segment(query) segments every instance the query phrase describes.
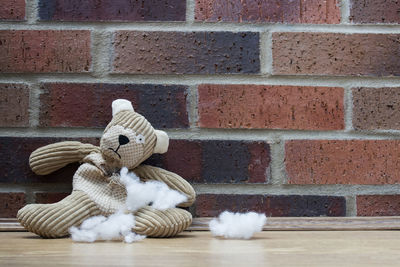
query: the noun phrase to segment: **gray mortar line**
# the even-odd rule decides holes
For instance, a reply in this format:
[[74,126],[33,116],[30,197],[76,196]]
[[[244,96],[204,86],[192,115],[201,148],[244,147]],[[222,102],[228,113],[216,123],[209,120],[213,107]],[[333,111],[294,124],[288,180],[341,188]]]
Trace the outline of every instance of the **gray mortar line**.
[[204,31],[211,31],[215,32],[219,31],[240,32],[246,31],[259,33],[268,31],[275,32],[302,32],[325,33],[342,33],[346,34],[353,33],[397,34],[400,33],[400,24],[291,24],[267,23],[263,24],[237,23],[226,23],[218,22],[214,23],[208,22],[195,22],[191,23],[183,22],[54,22],[35,22],[31,20],[35,24],[23,23],[0,22],[0,29],[5,30],[92,30],[97,27],[109,31],[125,30],[138,31],[174,31],[181,32]]
[[[310,131],[288,130],[252,129],[214,129],[190,128],[188,129],[164,129],[172,139],[203,140],[231,140],[260,141],[269,140],[272,142],[278,138],[283,141],[288,140],[400,140],[400,130],[382,131],[353,131],[349,132],[343,131]],[[99,137],[102,135],[104,128],[64,128],[60,127],[48,128],[15,128],[5,127],[0,129],[0,137],[5,137],[9,136],[16,137],[69,137],[73,138],[86,137]]]
[[212,74],[204,75],[180,74],[167,74],[163,75],[143,74],[138,75],[134,74],[112,74],[98,78],[93,76],[92,73],[72,74],[10,74],[4,73],[0,75],[0,82],[13,82],[17,80],[21,82],[25,82],[36,79],[44,83],[60,82],[71,83],[107,83],[120,84],[133,83],[142,84],[195,85],[204,83],[221,84],[245,84],[268,85],[305,86],[340,87],[400,87],[400,77],[367,77],[345,76],[321,76],[289,75],[285,76],[281,75],[275,75],[271,76],[256,74],[252,75],[248,74],[226,74],[216,75]]
[[30,25],[36,24],[38,20],[38,1],[40,0],[25,0],[26,4],[25,9],[25,13],[26,23]]
[[357,216],[357,209],[356,196],[347,196],[345,197],[346,201],[346,216],[349,217],[353,217]]
[[259,50],[260,54],[260,71],[261,75],[267,75],[267,76],[271,75],[272,67],[272,59],[271,61],[272,55],[271,57],[272,44],[270,38],[270,33],[268,32],[261,32],[260,35],[260,46]]
[[92,75],[98,79],[99,78],[106,77],[110,71],[112,51],[112,32],[106,31],[100,28],[95,28],[91,33],[91,38],[92,46],[91,50],[92,62]]
[[278,140],[271,143],[270,142],[271,156],[270,154],[271,160],[270,166],[271,170],[271,179],[270,183],[274,185],[286,184],[287,180],[285,172],[285,167],[284,163],[285,153],[284,141],[282,140]]
[[40,95],[42,92],[40,88],[40,83],[34,82],[29,84],[29,123],[30,127],[35,128],[39,126],[40,114]]
[[344,88],[344,113],[345,127],[345,131],[351,132],[349,131],[354,131],[352,120],[353,116],[353,106],[352,89],[348,87]]
[[197,86],[193,85],[192,85],[188,87],[187,110],[188,112],[189,124],[190,128],[196,128],[198,123],[198,95]]
[[350,22],[350,11],[351,5],[350,0],[341,0],[340,8],[341,14],[341,24],[349,24]]
[[258,194],[273,195],[307,195],[330,196],[339,196],[350,197],[360,195],[396,195],[400,194],[400,184],[382,185],[280,185],[258,184],[192,184],[197,194],[247,194],[254,195]]
[[186,0],[186,23],[188,24],[192,24],[195,20],[195,0]]

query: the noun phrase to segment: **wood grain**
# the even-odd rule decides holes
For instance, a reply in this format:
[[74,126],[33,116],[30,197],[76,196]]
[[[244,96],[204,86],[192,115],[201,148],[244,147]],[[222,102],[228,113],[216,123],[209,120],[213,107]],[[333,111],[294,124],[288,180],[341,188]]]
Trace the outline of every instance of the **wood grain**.
[[[310,231],[339,230],[343,231],[352,230],[400,230],[400,216],[394,216],[390,217],[274,217],[268,218],[267,223],[262,230],[269,231]],[[26,231],[15,219],[9,218],[0,218],[0,232],[9,231]],[[192,225],[189,227],[188,231],[208,231],[208,223],[212,218],[204,218],[194,218]]]
[[266,231],[256,234],[251,240],[230,240],[212,237],[210,232],[203,231],[183,232],[175,238],[149,238],[133,244],[127,244],[120,241],[88,243],[74,243],[70,238],[56,239],[43,239],[27,232],[0,232],[0,266],[146,266],[227,266],[231,267],[238,266],[363,266],[399,266],[400,260],[400,231]]

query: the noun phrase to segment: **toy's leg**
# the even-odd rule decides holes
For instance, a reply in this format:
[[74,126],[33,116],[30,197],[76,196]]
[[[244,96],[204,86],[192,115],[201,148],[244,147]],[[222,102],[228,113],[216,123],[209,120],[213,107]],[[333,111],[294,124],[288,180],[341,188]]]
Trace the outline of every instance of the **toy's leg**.
[[28,230],[40,236],[48,238],[53,238],[62,237],[68,235],[68,229],[72,226],[78,226],[86,219],[93,216],[100,215],[100,210],[96,205],[87,195],[80,191],[74,191],[73,193],[59,202],[52,204],[30,204],[19,210],[17,217],[21,224]]
[[144,235],[152,237],[170,237],[174,236],[183,231],[189,227],[192,221],[192,215],[188,211],[181,209],[177,208],[173,208],[162,211],[154,209],[150,207],[146,207],[136,211],[135,216],[136,224],[133,230],[138,234]]

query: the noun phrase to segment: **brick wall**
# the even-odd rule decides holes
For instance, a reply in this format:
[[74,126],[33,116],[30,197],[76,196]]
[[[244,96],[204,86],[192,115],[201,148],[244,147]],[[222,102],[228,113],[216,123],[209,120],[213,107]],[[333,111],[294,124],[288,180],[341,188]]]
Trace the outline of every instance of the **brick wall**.
[[111,116],[110,102],[116,98],[126,98],[158,128],[166,130],[172,138],[169,153],[153,157],[147,162],[176,172],[192,182],[199,196],[196,205],[190,209],[197,216],[214,216],[225,208],[236,211],[255,210],[274,216],[367,216],[400,215],[400,22],[399,1],[323,0],[259,1],[253,0],[148,0],[144,1],[116,0],[63,1],[59,0],[1,0],[0,14],[0,217],[13,217],[18,209],[26,203],[52,203],[62,198],[71,191],[72,175],[77,168],[76,164],[47,176],[36,176],[29,170],[28,156],[36,147],[62,140],[79,140],[96,144]]

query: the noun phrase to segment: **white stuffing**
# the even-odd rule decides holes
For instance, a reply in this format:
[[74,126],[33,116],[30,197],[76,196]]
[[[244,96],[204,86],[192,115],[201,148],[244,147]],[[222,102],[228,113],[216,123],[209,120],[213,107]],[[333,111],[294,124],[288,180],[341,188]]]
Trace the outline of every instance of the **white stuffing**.
[[69,230],[72,240],[78,242],[93,242],[97,240],[119,240],[123,239],[126,243],[130,243],[142,240],[146,237],[132,232],[132,229],[135,225],[135,219],[132,213],[143,207],[152,203],[152,207],[156,209],[163,210],[174,207],[180,203],[187,201],[187,197],[183,194],[175,190],[170,189],[166,184],[156,181],[141,182],[139,178],[133,173],[129,173],[127,168],[122,168],[120,174],[120,182],[126,187],[127,193],[127,197],[125,207],[108,217],[100,216],[95,216],[87,219],[82,223],[80,227],[71,227]]
[[187,196],[175,190],[170,189],[166,184],[159,181],[153,181],[141,182],[139,178],[133,173],[128,173],[128,168],[121,168],[121,183],[125,185],[127,191],[126,208],[131,211],[135,211],[143,207],[152,203],[152,207],[159,210],[164,210],[175,207],[180,203],[187,201]]
[[214,236],[222,236],[226,238],[249,239],[252,237],[255,232],[260,232],[265,224],[267,219],[265,214],[261,214],[253,212],[243,213],[234,213],[227,211],[222,212],[218,218],[211,220],[209,224],[209,228]]

